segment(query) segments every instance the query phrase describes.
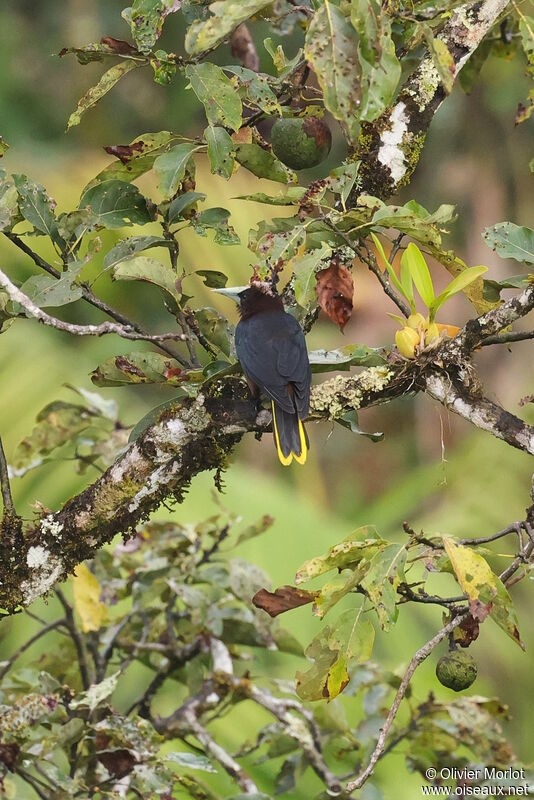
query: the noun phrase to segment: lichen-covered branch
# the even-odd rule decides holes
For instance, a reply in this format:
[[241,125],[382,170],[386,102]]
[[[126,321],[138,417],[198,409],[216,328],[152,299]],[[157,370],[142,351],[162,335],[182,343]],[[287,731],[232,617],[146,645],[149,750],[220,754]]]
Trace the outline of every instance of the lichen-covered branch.
[[[119,533],[128,534],[167,498],[180,500],[193,477],[202,471],[223,469],[235,445],[246,432],[264,433],[270,430],[271,416],[267,410],[258,411],[240,377],[228,376],[209,384],[197,398],[179,402],[162,413],[157,421],[144,432],[95,483],[70,500],[57,513],[46,515],[22,536],[18,527],[0,537],[0,606],[10,613],[42,596],[72,571],[74,567]],[[472,353],[484,340],[529,312],[534,306],[534,286],[530,286],[498,308],[468,323],[455,339],[446,340],[409,362],[392,356],[387,365],[368,368],[358,374],[346,376],[338,375],[311,388],[310,419],[335,420],[347,413],[389,401],[412,392],[424,391],[477,427],[530,454],[534,454],[534,428],[484,397],[476,372],[471,362]]]
[[[429,53],[422,61],[399,94],[393,106],[389,107],[377,120],[362,124],[359,146],[354,156],[361,161],[360,171],[361,183],[352,195],[355,200],[357,193],[363,192],[382,198],[388,197],[400,187],[408,182],[418,162],[421,149],[433,117],[447,95],[446,90],[432,58]],[[437,37],[446,47],[452,57],[451,78],[455,80],[459,72],[508,5],[508,0],[477,0],[460,6],[453,10],[450,19]]]

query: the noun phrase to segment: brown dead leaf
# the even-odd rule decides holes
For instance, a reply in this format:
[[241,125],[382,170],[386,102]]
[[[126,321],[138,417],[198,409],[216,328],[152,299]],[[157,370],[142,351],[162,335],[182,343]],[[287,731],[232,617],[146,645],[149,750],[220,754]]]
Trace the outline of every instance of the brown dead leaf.
[[276,589],[275,592],[270,592],[265,589],[259,590],[252,599],[253,604],[267,612],[273,618],[280,614],[293,609],[313,602],[316,596],[316,592],[309,592],[301,590],[289,585],[285,585]]
[[240,24],[234,31],[230,39],[230,46],[232,56],[240,61],[242,66],[255,72],[259,71],[260,64],[259,59],[253,39],[246,24]]
[[345,266],[341,265],[337,259],[333,259],[329,267],[318,272],[316,276],[316,294],[320,306],[327,315],[342,331],[351,317],[353,308],[354,283],[351,273]]
[[120,159],[121,162],[125,164],[138,155],[143,151],[144,146],[142,140],[128,145],[114,145],[106,146],[103,148],[108,154]]

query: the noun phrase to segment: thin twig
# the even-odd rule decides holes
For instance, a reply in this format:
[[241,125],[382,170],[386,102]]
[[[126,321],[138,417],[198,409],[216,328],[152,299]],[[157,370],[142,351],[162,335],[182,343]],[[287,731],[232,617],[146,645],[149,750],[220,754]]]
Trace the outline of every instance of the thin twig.
[[0,671],[0,680],[2,680],[12,667],[16,660],[38,640],[45,635],[61,626],[68,627],[65,619],[61,618],[50,623],[36,632],[36,633],[23,643],[4,665]]
[[534,331],[519,331],[515,332],[509,332],[496,335],[487,338],[480,343],[482,347],[493,345],[504,344],[534,339]]
[[[82,298],[88,303],[101,311],[121,325],[127,328],[130,327],[139,334],[142,340],[152,341],[159,349],[178,361],[182,366],[189,367],[188,362],[163,343],[164,339],[155,339],[138,324],[130,320],[120,312],[110,306],[95,295],[87,283],[82,282],[80,286],[82,293]],[[4,235],[17,247],[32,259],[38,267],[57,279],[62,278],[62,273],[47,262],[30,248],[20,237],[13,233],[3,231]]]
[[347,784],[346,790],[349,794],[362,787],[371,775],[385,747],[387,736],[396,717],[400,705],[404,697],[412,677],[418,667],[430,654],[440,642],[444,639],[469,616],[469,612],[465,612],[452,620],[446,625],[415,653],[402,679],[385,722],[380,730],[377,743],[365,768],[355,779]]
[[91,669],[88,655],[86,647],[82,637],[79,632],[74,619],[73,609],[66,599],[63,593],[60,589],[56,588],[55,593],[64,609],[65,613],[65,624],[74,643],[77,653],[80,673],[84,690],[88,689],[92,683]]
[[324,216],[320,219],[327,224],[337,236],[339,236],[343,241],[357,256],[362,261],[367,265],[370,270],[378,279],[386,295],[392,300],[406,318],[410,316],[410,309],[406,303],[399,297],[392,287],[386,274],[381,271],[373,255],[364,243],[365,252],[359,247],[327,217]]
[[138,334],[131,325],[126,326],[111,322],[105,322],[98,325],[80,325],[63,321],[53,317],[34,304],[32,300],[13,284],[4,272],[0,270],[0,285],[8,294],[12,301],[21,305],[29,315],[46,325],[73,335],[84,336],[100,336],[108,334],[115,334],[130,340],[145,340],[155,342],[169,340],[185,341],[188,337],[178,333],[156,334]]

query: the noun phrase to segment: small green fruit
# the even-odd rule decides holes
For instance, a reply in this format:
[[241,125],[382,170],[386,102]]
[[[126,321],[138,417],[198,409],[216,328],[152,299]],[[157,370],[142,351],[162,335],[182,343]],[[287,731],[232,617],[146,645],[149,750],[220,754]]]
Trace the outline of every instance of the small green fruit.
[[300,118],[278,119],[271,130],[271,143],[273,151],[277,158],[290,168],[297,170],[309,169],[318,165],[327,157],[330,151],[332,142],[331,131],[324,121],[316,117],[310,116]]
[[439,659],[436,668],[436,676],[441,684],[458,692],[463,690],[472,685],[477,676],[477,666],[475,660],[468,652],[455,650],[450,652]]

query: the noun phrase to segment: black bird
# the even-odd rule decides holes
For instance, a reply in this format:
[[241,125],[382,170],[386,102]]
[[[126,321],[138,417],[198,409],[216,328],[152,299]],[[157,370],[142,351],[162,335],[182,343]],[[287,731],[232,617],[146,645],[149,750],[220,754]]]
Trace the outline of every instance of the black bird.
[[309,446],[309,441],[303,423],[309,412],[311,372],[304,334],[297,320],[284,310],[282,299],[267,282],[249,286],[215,290],[225,295],[231,297],[239,303],[241,319],[236,328],[235,341],[236,352],[252,392],[257,398],[262,393],[271,399],[274,437],[279,459],[284,466],[288,466],[294,460],[301,465],[305,463]]

